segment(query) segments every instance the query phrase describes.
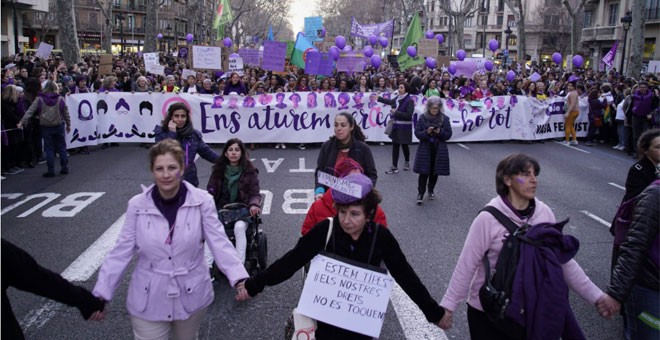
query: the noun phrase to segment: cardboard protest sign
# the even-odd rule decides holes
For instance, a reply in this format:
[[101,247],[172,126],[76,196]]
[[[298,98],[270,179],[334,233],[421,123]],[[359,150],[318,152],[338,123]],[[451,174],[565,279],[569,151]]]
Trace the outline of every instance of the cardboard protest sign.
[[264,41],[264,48],[262,66],[263,70],[268,70],[280,72],[283,72],[284,70],[287,48],[287,43],[274,41]]
[[192,69],[209,69],[218,70],[222,69],[222,48],[213,46],[192,45]]
[[161,65],[149,65],[146,69],[146,71],[152,74],[161,75],[165,76],[164,68],[165,70],[165,67]]
[[189,69],[183,69],[182,72],[182,79],[187,79],[189,75],[190,76],[196,77],[196,71]]
[[234,72],[235,72],[242,76],[243,74],[244,66],[243,59],[240,57],[229,57],[228,62],[228,69],[229,73]]
[[387,275],[384,269],[352,262],[348,263],[338,256],[331,254],[319,254],[312,261],[297,308],[298,312],[309,317],[338,327],[377,338],[380,334],[394,282],[393,278]]
[[53,49],[53,45],[48,44],[44,42],[41,42],[36,52],[35,51],[35,56],[44,59],[48,59]]
[[113,58],[112,54],[101,54],[99,60],[99,66],[98,71],[100,75],[107,75],[113,73],[113,63],[112,58]]
[[243,60],[244,65],[260,66],[260,54],[258,49],[254,49],[242,48],[238,50],[238,54],[240,55]]
[[436,58],[436,64],[440,67],[447,67],[449,66],[451,61],[451,57],[449,56],[440,56]]
[[427,39],[423,38],[418,41],[418,49],[417,54],[424,57],[428,57],[437,58],[438,54],[438,47],[439,45],[437,40],[433,39]]

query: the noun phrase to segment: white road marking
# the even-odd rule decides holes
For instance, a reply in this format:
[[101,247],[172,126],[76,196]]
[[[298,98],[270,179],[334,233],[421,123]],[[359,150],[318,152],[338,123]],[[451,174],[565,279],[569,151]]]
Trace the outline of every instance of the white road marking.
[[555,143],[559,144],[566,147],[579,151],[588,154],[592,153],[590,152],[570,145],[566,145],[561,142],[555,141]]
[[606,221],[598,216],[591,213],[585,210],[581,210],[580,212],[591,218],[609,228],[611,225],[611,223]]
[[609,182],[608,183],[608,184],[615,187],[625,191],[626,190],[625,187],[622,186],[615,183]]
[[[60,274],[69,281],[86,281],[93,275],[100,266],[108,252],[112,249],[118,236],[125,219],[125,214],[123,214],[91,245]],[[31,328],[40,328],[55,316],[62,304],[44,298],[42,306],[36,309],[31,310],[20,322],[22,328],[26,331]]]
[[407,295],[398,284],[394,283],[390,300],[394,308],[401,326],[407,339],[411,340],[424,339],[431,339],[446,340],[448,339],[444,332],[439,328],[431,323],[427,322],[426,318],[422,312],[418,307]]
[[470,150],[470,148],[465,145],[461,143],[457,143],[457,145],[467,150]]

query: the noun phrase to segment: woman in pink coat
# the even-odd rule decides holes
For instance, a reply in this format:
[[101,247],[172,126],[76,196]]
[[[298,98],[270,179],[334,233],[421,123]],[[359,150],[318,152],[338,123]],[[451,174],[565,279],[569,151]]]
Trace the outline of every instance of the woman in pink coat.
[[195,339],[200,324],[214,297],[212,285],[204,259],[204,241],[208,244],[219,268],[227,277],[231,285],[237,288],[237,300],[241,301],[247,298],[243,282],[248,276],[234,248],[228,239],[218,218],[213,199],[207,192],[182,181],[184,152],[177,140],[165,139],[151,148],[149,156],[155,183],[129,201],[124,224],[115,246],[104,260],[93,294],[107,301],[111,300],[131,259],[136,253],[137,259],[128,290],[127,308],[130,315],[135,339],[168,339],[171,332],[173,339]]

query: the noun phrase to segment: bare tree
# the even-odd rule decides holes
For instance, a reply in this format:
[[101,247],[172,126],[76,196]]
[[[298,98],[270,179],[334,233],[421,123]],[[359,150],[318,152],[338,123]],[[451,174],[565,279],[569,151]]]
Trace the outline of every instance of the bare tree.
[[479,7],[476,0],[446,0],[444,1],[440,1],[439,8],[450,18],[449,20],[454,22],[453,30],[450,30],[451,37],[449,42],[450,46],[458,46],[458,50],[465,48],[464,35],[464,30],[466,19],[473,16],[479,9]]
[[628,75],[637,78],[641,73],[643,61],[644,43],[644,38],[647,10],[646,5],[646,1],[636,1],[634,6],[632,6],[632,23],[630,27],[631,35],[631,42],[630,47],[629,62],[628,66],[625,70],[626,75]]
[[526,48],[525,23],[526,17],[526,4],[528,7],[528,1],[520,0],[504,0],[507,5],[513,14],[516,21],[517,35],[517,41],[518,45],[517,56],[518,61],[522,61],[525,60]]
[[[355,17],[358,22],[362,24],[370,24],[383,22],[392,19],[385,17],[384,9],[385,3],[377,0],[353,0],[349,1],[335,0],[325,0],[320,2],[316,10],[317,14],[323,16],[324,26],[329,33],[334,36],[341,35],[348,37],[350,36],[351,17]],[[405,2],[411,0],[402,0],[401,5],[405,4]],[[400,13],[404,13],[404,11],[396,11]]]
[[[112,0],[96,0],[96,2],[99,7],[102,14],[105,19],[104,34],[106,38],[103,42],[102,48],[105,49],[106,53],[111,54],[112,52],[112,39],[114,27],[115,27],[113,17],[112,4]],[[102,2],[105,1],[105,3]]]
[[73,0],[57,0],[55,6],[58,18],[61,22],[67,24],[59,25],[60,40],[64,61],[69,65],[77,63],[80,59],[80,51],[77,34],[76,25],[76,18],[74,14],[74,5]]
[[577,25],[577,16],[582,13],[585,4],[587,0],[577,0],[577,5],[573,4],[567,0],[563,0],[563,4],[566,8],[568,12],[570,19],[570,24],[571,40],[570,47],[571,55],[575,55],[578,49],[577,47],[581,34],[580,35],[579,25]]
[[158,50],[157,33],[158,35],[158,13],[160,6],[164,3],[160,0],[146,0],[146,14],[145,35],[144,52],[153,52]]

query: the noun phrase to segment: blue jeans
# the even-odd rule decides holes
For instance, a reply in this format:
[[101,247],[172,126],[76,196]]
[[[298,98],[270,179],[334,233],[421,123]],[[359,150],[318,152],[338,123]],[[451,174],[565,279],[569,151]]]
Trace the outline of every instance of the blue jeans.
[[618,141],[619,139],[618,146],[623,146],[625,145],[626,137],[626,131],[623,120],[616,120],[617,128]]
[[58,126],[49,127],[41,126],[41,132],[44,143],[45,158],[47,163],[48,173],[54,173],[54,164],[55,152],[58,152],[60,156],[60,162],[61,170],[68,170],[68,157],[66,149],[65,132],[65,124],[63,123]]
[[660,298],[660,293],[656,290],[651,290],[635,284],[630,295],[625,304],[626,317],[631,340],[656,340],[660,338],[660,333],[659,329],[660,325],[660,312],[659,314],[660,305],[658,302]]

